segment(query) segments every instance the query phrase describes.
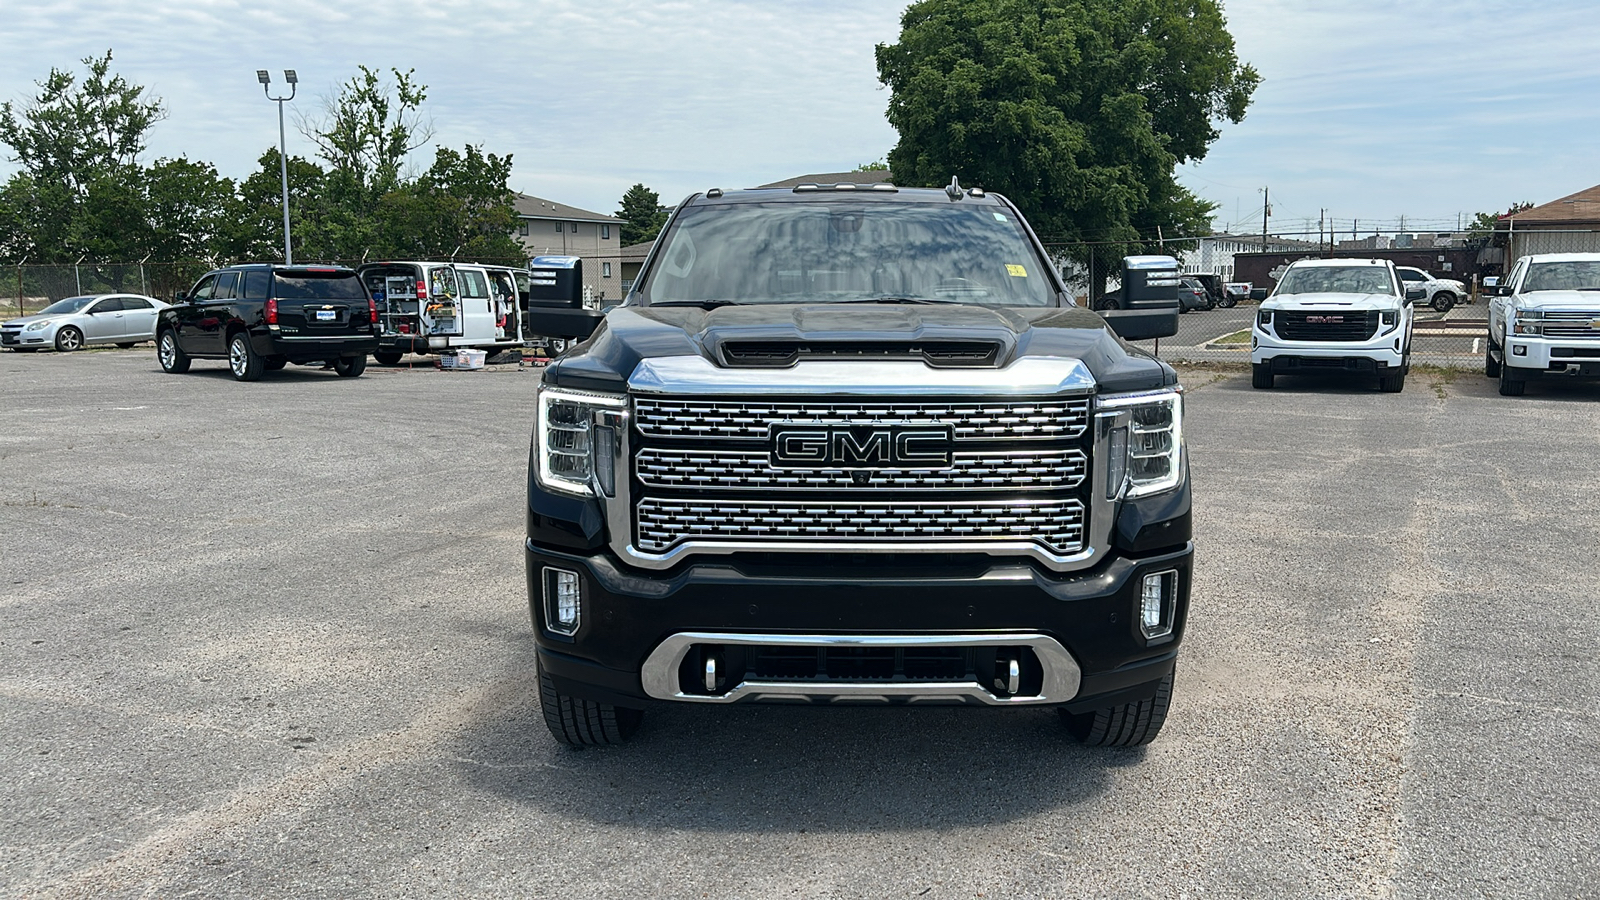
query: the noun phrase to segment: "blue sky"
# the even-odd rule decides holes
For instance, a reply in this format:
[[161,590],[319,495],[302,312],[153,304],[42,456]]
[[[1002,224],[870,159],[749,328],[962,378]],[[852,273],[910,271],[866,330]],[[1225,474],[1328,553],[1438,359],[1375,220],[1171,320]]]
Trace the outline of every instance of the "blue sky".
[[[22,100],[53,66],[81,69],[76,60],[114,48],[116,70],[163,98],[171,114],[151,134],[150,157],[184,155],[213,162],[226,175],[242,178],[277,137],[275,112],[254,79],[257,68],[298,70],[302,91],[292,107],[309,114],[358,66],[413,68],[428,91],[436,143],[514,154],[513,189],[593,210],[612,213],[626,188],[643,181],[670,203],[697,189],[746,186],[811,172],[838,171],[883,157],[897,137],[883,117],[889,94],[877,83],[872,46],[896,40],[903,2],[819,0],[350,0],[337,4],[304,1],[154,0],[139,5],[101,0],[60,0],[9,9],[0,26],[0,99]],[[1261,186],[1272,189],[1274,232],[1312,231],[1323,208],[1342,227],[1416,229],[1453,228],[1458,217],[1524,200],[1545,202],[1600,182],[1600,123],[1594,99],[1600,75],[1589,56],[1600,43],[1600,18],[1590,2],[1310,2],[1234,0],[1224,6],[1241,58],[1255,65],[1265,79],[1243,124],[1225,126],[1206,159],[1179,172],[1184,183],[1218,205],[1217,226],[1259,231]],[[290,153],[311,156],[312,145],[290,129]]]

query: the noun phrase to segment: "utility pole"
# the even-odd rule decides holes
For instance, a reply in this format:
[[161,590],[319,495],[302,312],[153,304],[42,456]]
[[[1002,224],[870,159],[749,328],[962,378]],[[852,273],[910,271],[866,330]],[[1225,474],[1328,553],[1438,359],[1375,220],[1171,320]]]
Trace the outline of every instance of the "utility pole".
[[1268,219],[1270,215],[1269,190],[1268,187],[1262,187],[1263,199],[1262,251],[1265,252],[1268,247]]
[[1319,238],[1318,243],[1320,252],[1322,250],[1323,242],[1323,234],[1327,209],[1322,207],[1319,211]]

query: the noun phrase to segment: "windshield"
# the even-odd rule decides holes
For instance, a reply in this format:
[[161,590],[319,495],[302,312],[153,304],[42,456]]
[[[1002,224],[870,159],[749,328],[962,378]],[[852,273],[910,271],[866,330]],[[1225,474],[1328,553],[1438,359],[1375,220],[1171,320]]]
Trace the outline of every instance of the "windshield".
[[1276,291],[1277,295],[1312,293],[1334,293],[1367,294],[1373,293],[1394,294],[1394,289],[1387,269],[1373,266],[1308,266],[1300,268],[1292,268],[1285,274]]
[[871,302],[935,302],[993,306],[1053,306],[1056,302],[1053,284],[1016,216],[1000,205],[857,202],[785,202],[698,207],[685,210],[670,231],[642,290],[648,304]]
[[358,277],[352,272],[337,272],[336,273],[276,274],[274,296],[279,299],[339,300],[366,300],[366,294]]
[[1536,263],[1531,265],[1522,290],[1526,292],[1552,290],[1600,290],[1600,260],[1573,261]]
[[96,298],[89,296],[81,296],[64,299],[50,305],[41,310],[37,315],[44,315],[53,314],[58,315],[79,312]]

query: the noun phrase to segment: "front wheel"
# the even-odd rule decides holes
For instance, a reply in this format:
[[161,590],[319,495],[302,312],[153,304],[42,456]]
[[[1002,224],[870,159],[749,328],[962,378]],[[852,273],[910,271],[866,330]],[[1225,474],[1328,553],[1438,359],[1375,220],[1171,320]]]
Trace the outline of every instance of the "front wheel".
[[1403,391],[1406,374],[1406,369],[1402,368],[1379,376],[1379,387],[1382,392],[1391,393],[1398,393]]
[[595,746],[617,745],[626,742],[638,729],[643,719],[643,711],[596,702],[560,693],[541,666],[538,671],[541,706],[547,727],[559,743],[579,749]]
[[1501,375],[1502,363],[1494,358],[1493,353],[1495,348],[1491,341],[1486,340],[1485,344],[1484,359],[1484,375],[1489,378],[1497,378]]
[[264,361],[255,351],[247,333],[239,331],[229,339],[229,359],[230,369],[235,379],[242,382],[257,381],[265,371]]
[[1270,363],[1252,364],[1252,387],[1259,389],[1271,389],[1274,384],[1274,374]]
[[1153,697],[1132,703],[1118,705],[1077,715],[1061,709],[1061,715],[1069,731],[1079,742],[1091,746],[1124,747],[1142,746],[1154,740],[1163,726],[1168,711],[1173,688],[1175,673],[1169,672],[1158,684]]
[[358,357],[342,357],[333,361],[333,366],[337,374],[341,377],[351,378],[359,376],[363,373],[367,362],[365,355]]
[[1236,298],[1226,296],[1217,301],[1217,305],[1222,308],[1233,308],[1237,302]]
[[83,333],[74,327],[68,326],[61,328],[57,333],[55,340],[55,347],[57,351],[66,352],[76,351],[83,347]]
[[170,331],[163,331],[157,341],[157,349],[158,361],[165,372],[172,374],[182,374],[189,370],[191,361],[187,354],[183,352],[179,346],[174,333]]
[[1457,302],[1456,297],[1452,292],[1444,291],[1437,294],[1432,298],[1431,305],[1434,310],[1442,313],[1450,311]]
[[1498,392],[1504,396],[1520,396],[1524,394],[1526,381],[1514,375],[1514,367],[1502,364],[1499,369],[1499,377]]

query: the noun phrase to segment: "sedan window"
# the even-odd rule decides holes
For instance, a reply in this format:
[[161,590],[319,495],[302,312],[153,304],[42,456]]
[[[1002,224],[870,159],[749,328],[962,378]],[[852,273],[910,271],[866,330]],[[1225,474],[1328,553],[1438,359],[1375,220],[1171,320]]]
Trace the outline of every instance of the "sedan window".
[[95,313],[106,313],[120,311],[125,308],[122,298],[111,297],[102,299],[91,308],[90,312]]
[[143,298],[133,297],[125,297],[121,299],[123,309],[128,310],[141,310],[153,308],[151,303]]

